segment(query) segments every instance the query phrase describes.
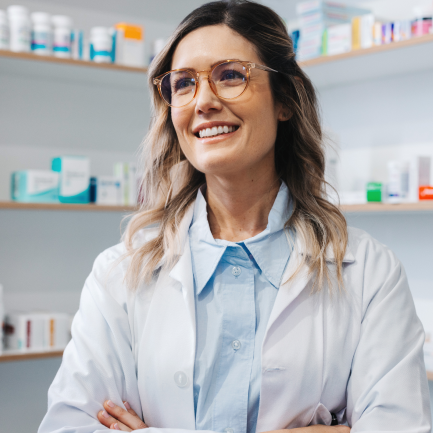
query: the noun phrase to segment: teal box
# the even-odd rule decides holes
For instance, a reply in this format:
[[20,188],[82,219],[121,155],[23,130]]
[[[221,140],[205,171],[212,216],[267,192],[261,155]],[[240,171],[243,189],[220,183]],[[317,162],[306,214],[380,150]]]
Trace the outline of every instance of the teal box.
[[71,203],[84,204],[89,203],[90,195],[90,162],[88,158],[83,156],[62,156],[53,159],[52,164],[52,170],[59,173],[59,187],[58,189],[59,201],[63,203]]
[[59,177],[58,173],[52,171],[38,170],[26,170],[22,171],[13,172],[11,176],[11,199],[18,202],[39,203],[58,203],[58,191]]

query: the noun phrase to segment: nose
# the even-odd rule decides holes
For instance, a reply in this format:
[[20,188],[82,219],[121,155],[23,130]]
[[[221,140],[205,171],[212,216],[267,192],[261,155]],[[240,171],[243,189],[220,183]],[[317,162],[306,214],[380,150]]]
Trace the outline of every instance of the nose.
[[196,114],[206,114],[214,112],[221,110],[222,105],[220,99],[216,96],[212,90],[209,80],[209,76],[204,74],[200,76],[197,72],[197,82],[199,83],[195,100],[195,108]]

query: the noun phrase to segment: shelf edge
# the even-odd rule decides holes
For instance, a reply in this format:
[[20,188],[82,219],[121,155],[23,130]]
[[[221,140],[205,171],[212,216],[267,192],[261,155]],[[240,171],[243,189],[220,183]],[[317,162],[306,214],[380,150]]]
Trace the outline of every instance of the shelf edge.
[[433,34],[430,34],[413,38],[406,40],[383,45],[375,46],[368,48],[356,50],[345,53],[329,56],[322,56],[312,59],[299,62],[299,66],[302,68],[309,68],[342,60],[364,56],[371,54],[375,54],[412,46],[421,45],[426,43],[433,42]]
[[0,57],[12,58],[26,60],[53,63],[69,65],[74,66],[88,67],[97,69],[114,70],[126,72],[131,72],[147,74],[148,69],[146,68],[135,67],[109,63],[98,63],[90,61],[58,58],[53,56],[48,56],[38,55],[31,53],[18,53],[7,50],[0,50]]
[[63,356],[63,350],[54,350],[52,351],[35,352],[21,353],[14,352],[8,354],[7,351],[0,355],[0,362],[7,362],[20,361],[34,359],[40,359],[60,357]]

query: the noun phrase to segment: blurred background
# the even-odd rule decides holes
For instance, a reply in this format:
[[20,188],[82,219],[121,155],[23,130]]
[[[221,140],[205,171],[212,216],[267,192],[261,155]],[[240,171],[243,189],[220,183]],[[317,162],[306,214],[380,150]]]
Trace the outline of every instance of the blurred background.
[[[0,349],[0,430],[17,433],[35,432],[47,408],[47,391],[61,362],[62,351],[68,341],[71,318],[78,308],[81,289],[98,253],[120,241],[122,218],[135,208],[140,170],[137,164],[137,150],[148,129],[150,114],[147,67],[180,21],[205,1],[195,0],[19,0],[19,6],[10,0],[0,0],[0,319],[6,317]],[[433,372],[433,61],[432,0],[336,0],[332,1],[262,0],[282,16],[297,48],[297,58],[317,89],[323,114],[323,123],[330,145],[327,154],[327,178],[339,195],[340,203],[350,225],[366,230],[396,253],[405,266],[419,315],[426,330],[425,358],[427,370]],[[336,200],[336,192],[329,190],[330,198]]]

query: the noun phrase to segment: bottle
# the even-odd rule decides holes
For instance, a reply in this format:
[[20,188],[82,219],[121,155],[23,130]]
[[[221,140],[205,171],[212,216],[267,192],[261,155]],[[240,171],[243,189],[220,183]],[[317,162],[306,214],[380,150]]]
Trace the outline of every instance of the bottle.
[[8,50],[9,48],[9,28],[6,13],[2,10],[0,10],[0,50]]
[[162,51],[165,45],[166,40],[161,38],[153,41],[152,48],[152,55],[150,59],[150,62]]
[[32,50],[35,54],[46,55],[52,55],[52,39],[51,18],[50,14],[43,12],[35,12],[31,14],[32,28],[32,42],[31,46]]
[[54,15],[51,20],[53,27],[53,53],[55,57],[66,58],[71,58],[71,38],[72,20],[68,16],[60,15]]
[[110,63],[112,60],[111,53],[112,49],[113,41],[109,28],[103,27],[92,27],[90,34],[90,60],[99,63]]
[[31,47],[31,26],[28,11],[24,6],[12,5],[7,8],[7,12],[9,24],[10,46],[10,50],[16,52],[29,52]]

